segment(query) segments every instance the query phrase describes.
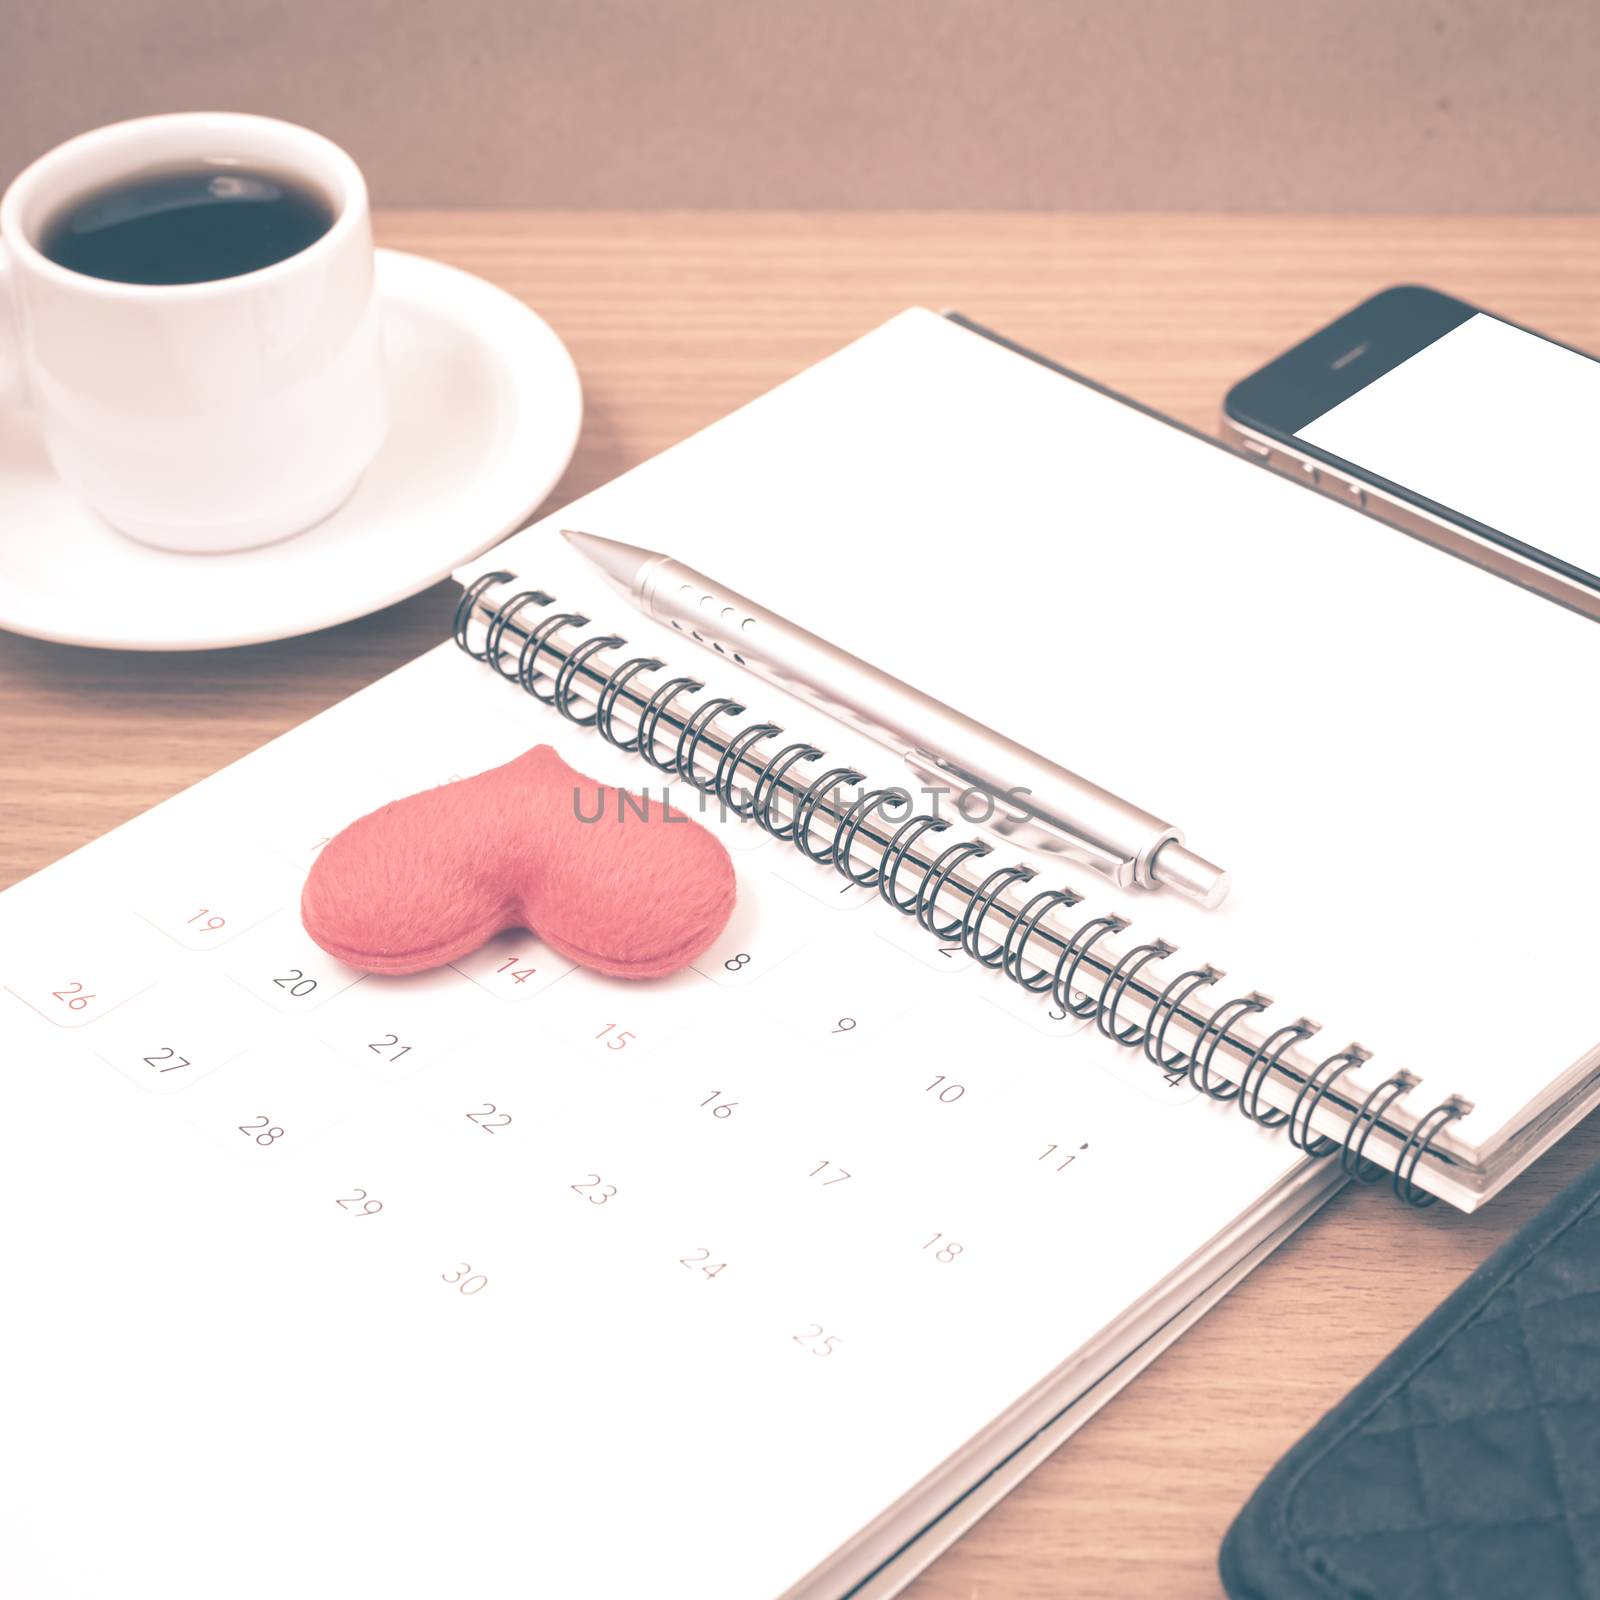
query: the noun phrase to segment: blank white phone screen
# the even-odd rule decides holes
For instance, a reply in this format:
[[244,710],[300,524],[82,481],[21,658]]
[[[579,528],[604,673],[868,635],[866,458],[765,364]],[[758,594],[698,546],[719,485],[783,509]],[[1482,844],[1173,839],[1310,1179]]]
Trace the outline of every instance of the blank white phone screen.
[[1600,362],[1479,312],[1299,430],[1296,437],[1453,511],[1586,571],[1600,575],[1600,508],[1595,467],[1600,438]]

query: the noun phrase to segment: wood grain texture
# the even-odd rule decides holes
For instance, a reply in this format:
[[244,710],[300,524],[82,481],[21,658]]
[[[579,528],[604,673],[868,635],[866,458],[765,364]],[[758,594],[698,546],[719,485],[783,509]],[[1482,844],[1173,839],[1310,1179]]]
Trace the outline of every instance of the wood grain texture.
[[[910,303],[954,306],[1148,403],[1209,429],[1227,382],[1375,287],[1404,279],[1435,283],[1583,347],[1600,348],[1600,220],[941,214],[532,214],[436,212],[383,215],[381,241],[474,270],[540,308],[568,342],[584,377],[589,411],[578,455],[551,503],[571,498],[718,417]],[[1405,1212],[1378,1191],[1342,1195],[913,1587],[915,1600],[1216,1597],[1215,1550],[1229,1520],[1272,1461],[1502,1240],[1600,1152],[1600,1120],[1593,1119],[1479,1217]],[[444,636],[451,600],[443,585],[385,613],[309,638],[227,652],[165,658],[95,652],[0,637],[0,883],[13,881],[316,712]]]

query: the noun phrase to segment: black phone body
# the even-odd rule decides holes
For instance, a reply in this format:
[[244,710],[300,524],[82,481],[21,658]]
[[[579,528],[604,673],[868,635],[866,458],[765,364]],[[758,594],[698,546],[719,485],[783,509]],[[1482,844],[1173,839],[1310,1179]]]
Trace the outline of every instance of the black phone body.
[[1600,501],[1594,468],[1600,453],[1600,360],[1429,287],[1399,286],[1378,293],[1232,387],[1224,403],[1223,434],[1247,454],[1403,529],[1586,613],[1600,618]]

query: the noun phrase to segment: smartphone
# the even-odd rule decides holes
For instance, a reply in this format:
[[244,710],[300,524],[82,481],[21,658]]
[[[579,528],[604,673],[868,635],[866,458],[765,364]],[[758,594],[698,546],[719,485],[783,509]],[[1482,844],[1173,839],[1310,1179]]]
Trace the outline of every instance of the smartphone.
[[1414,535],[1584,612],[1600,618],[1600,499],[1595,468],[1600,459],[1600,360],[1431,288],[1400,285],[1376,294],[1237,384],[1224,400],[1223,434],[1246,453]]

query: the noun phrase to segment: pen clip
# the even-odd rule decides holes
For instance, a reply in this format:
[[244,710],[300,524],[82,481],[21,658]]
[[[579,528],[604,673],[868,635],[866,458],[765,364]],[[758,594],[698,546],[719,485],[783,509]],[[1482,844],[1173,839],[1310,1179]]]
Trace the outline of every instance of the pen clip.
[[[1123,888],[1137,884],[1137,863],[1075,833],[1055,819],[1047,820],[1007,794],[996,793],[992,786],[946,767],[923,751],[905,751],[903,758],[912,771],[928,782],[936,814],[941,813],[941,797],[954,808],[961,821],[1034,853],[1074,861]],[[987,802],[979,816],[966,804],[969,795],[980,795]]]

